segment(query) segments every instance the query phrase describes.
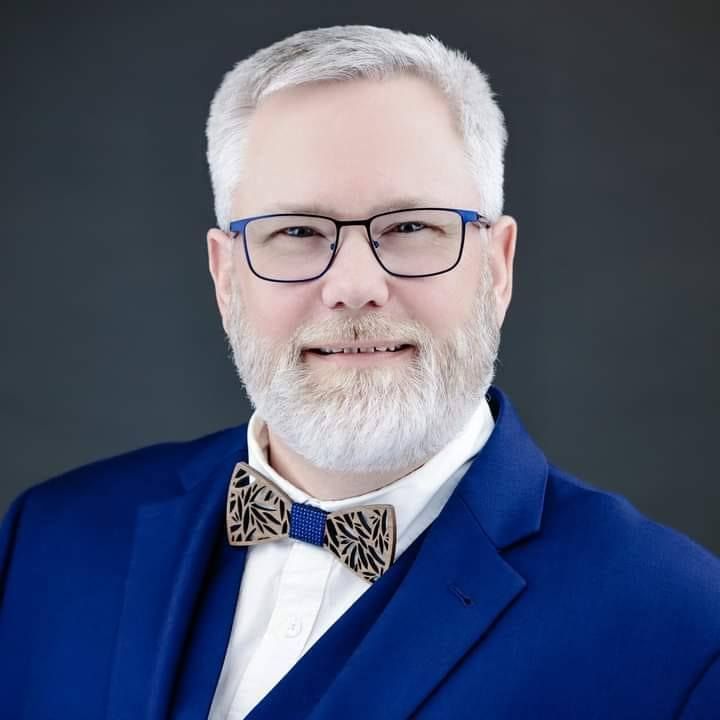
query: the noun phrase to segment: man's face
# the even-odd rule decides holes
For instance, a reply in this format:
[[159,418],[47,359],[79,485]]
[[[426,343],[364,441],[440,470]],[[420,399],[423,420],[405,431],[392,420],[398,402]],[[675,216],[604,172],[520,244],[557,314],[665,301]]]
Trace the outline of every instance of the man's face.
[[[316,466],[350,473],[417,467],[455,436],[491,383],[502,320],[510,298],[515,223],[504,217],[490,231],[468,224],[462,260],[451,272],[432,277],[404,278],[388,275],[374,258],[364,227],[344,227],[334,264],[322,278],[302,283],[273,283],[255,277],[247,266],[240,237],[234,241],[218,230],[208,232],[210,263],[223,322],[250,400],[276,436]],[[384,80],[317,84],[279,91],[261,102],[250,123],[243,180],[233,199],[233,218],[283,211],[317,212],[339,218],[361,218],[412,204],[484,210],[465,160],[462,141],[444,97],[429,83],[409,76]],[[378,339],[413,344],[412,350],[394,354],[320,356],[307,349],[346,343],[374,345]]]

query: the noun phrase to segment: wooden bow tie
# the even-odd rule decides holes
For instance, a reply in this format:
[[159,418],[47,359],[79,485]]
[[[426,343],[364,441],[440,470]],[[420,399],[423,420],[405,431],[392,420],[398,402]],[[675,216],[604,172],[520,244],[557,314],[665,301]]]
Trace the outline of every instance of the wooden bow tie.
[[385,573],[394,560],[396,541],[396,523],[394,509],[392,505],[366,505],[344,511],[328,512],[306,504],[294,503],[272,481],[244,462],[238,462],[233,470],[229,484],[226,521],[228,541],[232,546],[247,546],[288,537],[325,547],[358,576],[372,583]]

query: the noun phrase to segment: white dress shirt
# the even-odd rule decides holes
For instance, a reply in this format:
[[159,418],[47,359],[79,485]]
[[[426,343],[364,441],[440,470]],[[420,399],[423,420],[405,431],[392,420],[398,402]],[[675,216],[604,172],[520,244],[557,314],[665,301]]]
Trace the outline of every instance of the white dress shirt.
[[[209,720],[241,720],[252,710],[310,648],[371,585],[356,575],[325,548],[285,537],[278,541],[249,546],[227,651],[209,715]],[[396,557],[400,556],[438,515],[477,454],[490,436],[495,424],[487,402],[484,398],[459,435],[421,467],[385,487],[360,495],[337,500],[319,500],[308,495],[280,476],[267,462],[268,433],[266,423],[255,412],[248,423],[248,463],[274,482],[295,502],[309,504],[329,512],[366,504],[392,504],[395,509],[397,529]]]

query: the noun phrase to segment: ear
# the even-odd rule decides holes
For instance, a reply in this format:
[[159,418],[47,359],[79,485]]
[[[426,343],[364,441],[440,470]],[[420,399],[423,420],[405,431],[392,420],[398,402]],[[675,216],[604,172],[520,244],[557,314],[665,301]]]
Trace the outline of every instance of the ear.
[[216,228],[211,228],[207,234],[207,242],[209,270],[214,282],[216,301],[222,318],[223,326],[227,332],[226,320],[228,316],[232,289],[232,275],[234,271],[233,254],[233,240],[224,232]]
[[517,232],[517,224],[513,217],[502,215],[490,228],[489,256],[499,324],[502,325],[511,299],[513,283],[513,265],[515,252]]

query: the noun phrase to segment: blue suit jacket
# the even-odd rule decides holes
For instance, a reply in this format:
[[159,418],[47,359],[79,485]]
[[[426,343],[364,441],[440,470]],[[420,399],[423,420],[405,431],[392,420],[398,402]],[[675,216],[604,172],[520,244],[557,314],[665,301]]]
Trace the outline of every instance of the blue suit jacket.
[[[623,499],[586,486],[550,465],[526,433],[504,393],[493,387],[489,395],[497,418],[493,434],[426,535],[401,584],[308,716],[314,720],[402,718],[720,718],[720,562],[682,535],[649,521]],[[26,491],[7,512],[0,540],[0,715],[11,720],[167,718],[175,682],[223,516],[228,476],[236,461],[247,459],[245,425],[187,443],[155,446],[81,468]],[[231,565],[221,578],[201,662],[191,677],[193,689],[209,705],[224,656],[246,551],[232,548]],[[292,672],[302,686],[303,658]],[[289,707],[282,720],[295,717]],[[382,578],[364,597],[379,589]]]

